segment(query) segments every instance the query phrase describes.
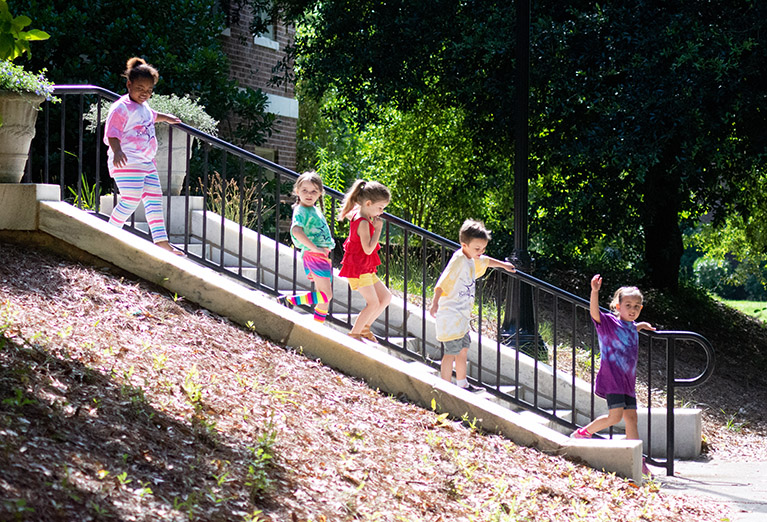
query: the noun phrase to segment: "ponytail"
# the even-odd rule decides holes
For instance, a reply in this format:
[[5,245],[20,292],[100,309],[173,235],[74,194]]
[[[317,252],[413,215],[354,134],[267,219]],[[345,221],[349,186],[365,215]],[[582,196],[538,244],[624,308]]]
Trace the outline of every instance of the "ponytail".
[[391,197],[389,189],[379,182],[373,181],[368,182],[359,178],[354,183],[345,196],[338,217],[338,221],[343,221],[356,205],[360,205],[366,201],[378,202],[379,201],[390,201]]
[[126,69],[122,75],[129,81],[134,81],[139,78],[144,78],[151,79],[155,85],[159,79],[159,74],[156,68],[149,64],[143,59],[139,57],[131,57],[126,64]]

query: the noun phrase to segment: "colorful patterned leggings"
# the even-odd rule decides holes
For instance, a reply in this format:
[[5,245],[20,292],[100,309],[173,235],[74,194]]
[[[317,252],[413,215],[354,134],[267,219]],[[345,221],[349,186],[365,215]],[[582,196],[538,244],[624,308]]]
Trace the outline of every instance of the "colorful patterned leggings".
[[114,178],[121,196],[120,202],[114,209],[110,217],[109,223],[117,226],[122,227],[127,219],[134,213],[140,201],[144,204],[147,221],[154,244],[168,239],[164,221],[161,186],[154,162],[129,164],[119,168],[111,168],[110,175]]

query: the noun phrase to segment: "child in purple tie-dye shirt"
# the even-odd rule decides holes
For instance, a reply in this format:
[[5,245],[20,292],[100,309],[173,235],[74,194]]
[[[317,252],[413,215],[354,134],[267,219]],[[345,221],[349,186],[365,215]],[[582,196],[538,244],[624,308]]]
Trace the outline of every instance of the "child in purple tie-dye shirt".
[[[639,439],[636,394],[635,389],[638,352],[638,332],[642,330],[656,330],[648,322],[635,322],[642,310],[643,296],[637,287],[621,287],[615,292],[610,307],[614,314],[606,314],[599,309],[599,293],[602,283],[602,277],[598,274],[591,279],[590,314],[597,331],[600,348],[600,368],[596,378],[595,391],[597,395],[606,399],[608,406],[608,414],[599,417],[586,426],[576,430],[571,436],[575,438],[590,438],[593,434],[616,424],[624,419],[627,439]],[[649,470],[643,461],[643,474],[649,474]]]
[[121,227],[137,208],[139,201],[143,202],[150,231],[154,243],[164,249],[183,256],[184,254],[169,243],[164,221],[161,188],[155,161],[157,146],[154,125],[155,121],[177,124],[181,122],[176,116],[157,112],[151,109],[147,103],[159,78],[157,70],[140,58],[135,57],[128,60],[125,74],[128,92],[111,106],[106,121],[104,141],[108,146],[108,167],[110,175],[115,181],[121,195],[120,201],[111,214],[109,223]]

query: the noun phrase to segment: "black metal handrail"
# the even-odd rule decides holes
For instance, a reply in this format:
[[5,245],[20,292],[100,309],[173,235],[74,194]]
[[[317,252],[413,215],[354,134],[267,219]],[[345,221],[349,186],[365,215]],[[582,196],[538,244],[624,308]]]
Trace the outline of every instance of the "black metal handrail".
[[[589,318],[588,301],[523,272],[494,271],[478,284],[478,311],[474,326],[478,347],[476,360],[472,360],[471,382],[514,406],[530,409],[567,431],[576,428],[580,418],[594,419],[596,411],[594,389],[597,346],[596,333]],[[272,294],[280,293],[282,280],[295,292],[298,286],[299,263],[283,225],[287,218],[286,201],[290,191],[282,185],[295,181],[299,174],[242,148],[182,123],[169,128],[169,146],[177,133],[186,137],[186,168],[193,168],[191,156],[194,140],[199,140],[202,157],[195,156],[194,170],[200,186],[190,184],[191,173],[186,176],[182,190],[183,218],[179,240],[189,258],[253,287]],[[459,249],[459,244],[387,213],[382,241],[383,279],[403,299],[400,310],[388,309],[382,319],[382,344],[401,355],[438,368],[439,346],[429,332],[428,303],[431,296],[429,292],[453,250]],[[86,97],[94,98],[100,111],[101,99],[116,100],[120,95],[94,85],[60,85],[53,92],[62,99],[60,111],[58,180],[63,198],[67,197],[67,187],[76,186],[76,203],[82,204],[83,188],[94,191],[94,209],[98,215],[105,155],[101,153],[101,126],[97,126],[94,142],[86,142],[82,122]],[[641,332],[651,356],[654,342],[666,344],[667,440],[667,460],[649,458],[651,463],[665,465],[668,473],[673,473],[673,412],[675,387],[700,385],[713,373],[714,353],[706,338],[691,332]],[[535,323],[531,338],[502,331],[508,298],[516,299],[509,288],[531,290]],[[52,130],[49,125],[53,106],[46,102],[43,132],[38,132],[28,164],[26,181],[38,180],[46,183],[56,177],[50,168]],[[678,342],[691,342],[703,347],[707,363],[701,374],[691,379],[675,378],[675,348]],[[331,301],[329,321],[350,328],[354,312],[351,289],[346,292],[345,307],[341,298]],[[334,218],[344,194],[327,186],[329,222],[335,230]],[[201,229],[192,225],[192,197],[202,197]],[[78,112],[73,116],[67,112],[66,98],[79,95]],[[280,269],[281,252],[292,256],[292,266],[285,275]],[[221,188],[220,214],[210,213],[217,195],[213,186]],[[171,206],[180,204],[167,196],[168,229],[173,228]],[[255,251],[246,249],[245,236],[254,233],[257,240]],[[42,171],[34,171],[32,157],[37,154],[44,157]],[[77,167],[74,178],[65,162],[76,155]],[[133,220],[127,227],[141,237],[148,237]],[[77,154],[66,152],[66,144],[77,139]],[[585,357],[586,375],[578,376],[577,365]],[[232,225],[237,228],[236,240],[227,239]],[[229,198],[224,187],[229,186],[240,196]],[[168,152],[168,187],[170,183],[172,155]],[[252,199],[245,203],[245,193],[251,188]],[[648,419],[653,400],[648,393]],[[648,365],[648,388],[652,376]]]

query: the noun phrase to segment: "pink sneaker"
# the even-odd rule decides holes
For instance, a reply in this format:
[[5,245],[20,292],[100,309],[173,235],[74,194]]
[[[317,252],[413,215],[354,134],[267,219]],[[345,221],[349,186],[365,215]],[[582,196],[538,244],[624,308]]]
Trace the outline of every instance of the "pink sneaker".
[[587,439],[592,437],[592,434],[587,431],[585,427],[582,427],[573,432],[570,436],[571,438],[582,439]]
[[652,477],[652,473],[648,466],[646,464],[645,459],[643,456],[642,463],[642,475]]

